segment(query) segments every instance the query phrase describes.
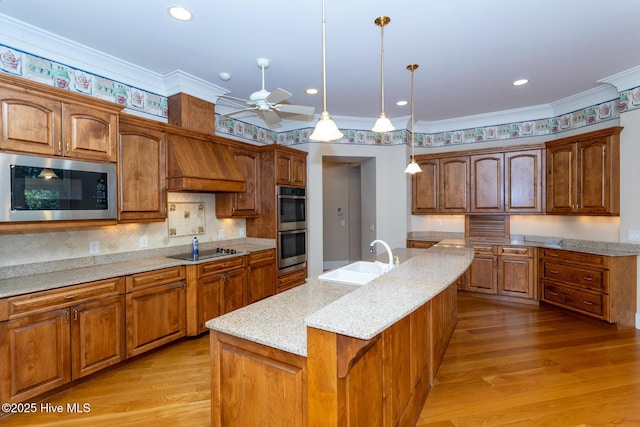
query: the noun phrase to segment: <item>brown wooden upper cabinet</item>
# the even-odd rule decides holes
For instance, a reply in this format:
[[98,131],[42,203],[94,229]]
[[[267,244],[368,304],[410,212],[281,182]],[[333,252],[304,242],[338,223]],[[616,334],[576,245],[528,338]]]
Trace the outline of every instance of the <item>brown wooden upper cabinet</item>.
[[26,80],[2,75],[0,81],[0,149],[43,155],[65,156],[89,160],[117,162],[118,115],[121,106]]
[[229,217],[254,217],[260,214],[260,193],[258,190],[260,166],[260,153],[254,150],[232,147],[231,146],[230,150],[240,171],[244,177],[246,191],[237,193],[216,193],[216,216],[220,218]]
[[280,151],[275,151],[276,169],[276,183],[279,185],[302,187],[306,187],[306,156]]
[[544,152],[541,148],[540,149],[528,150],[509,152],[504,152],[504,160],[505,186],[504,190],[505,200],[505,212],[510,213],[540,213],[544,212],[543,198],[543,191],[544,187],[543,180],[544,176],[543,172]]
[[504,212],[504,153],[489,153],[470,156],[471,174],[470,186],[471,200],[471,211],[476,212]]
[[469,156],[462,156],[460,157],[455,157],[440,159],[440,212],[445,213],[463,213],[469,211]]
[[541,146],[523,146],[517,150],[491,149],[434,155],[415,156],[423,172],[412,176],[412,214],[466,213],[543,213],[542,178],[543,152]]
[[619,137],[622,127],[613,127],[576,136],[553,141],[546,144],[546,173],[547,177],[546,192],[547,213],[553,214],[606,215],[620,215],[620,172]]
[[135,117],[122,115],[120,119],[119,139],[118,186],[119,193],[118,218],[119,222],[134,222],[163,221],[167,218],[165,153],[166,145],[166,134],[160,126],[155,122]]

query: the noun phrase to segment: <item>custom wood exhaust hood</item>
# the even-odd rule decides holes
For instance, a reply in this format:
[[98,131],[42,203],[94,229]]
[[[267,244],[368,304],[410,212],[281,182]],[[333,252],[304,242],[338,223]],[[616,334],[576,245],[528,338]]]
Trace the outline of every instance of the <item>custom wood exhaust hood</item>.
[[245,180],[227,146],[210,140],[184,135],[169,133],[167,137],[167,191],[205,192],[245,192]]

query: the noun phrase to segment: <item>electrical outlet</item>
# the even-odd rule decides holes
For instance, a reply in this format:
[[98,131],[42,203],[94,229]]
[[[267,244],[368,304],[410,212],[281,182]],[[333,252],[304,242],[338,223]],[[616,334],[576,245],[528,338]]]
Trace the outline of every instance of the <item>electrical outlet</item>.
[[145,235],[143,235],[139,240],[139,244],[140,248],[147,248],[148,246],[148,237]]
[[244,238],[242,237],[246,237],[246,229],[243,227],[242,226],[239,230],[239,237]]
[[628,230],[628,240],[633,241],[640,241],[640,230]]
[[89,254],[98,254],[100,251],[100,246],[99,241],[90,241],[89,244]]
[[436,227],[442,227],[442,221],[441,219],[437,219],[436,222]]
[[224,237],[224,229],[218,229],[218,237],[219,239],[223,239]]

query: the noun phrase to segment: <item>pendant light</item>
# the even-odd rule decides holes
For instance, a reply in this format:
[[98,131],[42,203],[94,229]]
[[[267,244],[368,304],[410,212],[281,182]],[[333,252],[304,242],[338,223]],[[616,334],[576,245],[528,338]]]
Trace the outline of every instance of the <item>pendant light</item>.
[[314,132],[309,136],[310,140],[327,142],[340,139],[344,136],[339,130],[329,114],[327,110],[326,89],[326,28],[325,5],[325,1],[323,0],[322,5],[322,68],[323,90],[323,110],[319,120],[315,127]]
[[414,174],[422,171],[419,165],[415,160],[414,148],[415,144],[414,137],[414,71],[420,66],[417,64],[411,64],[406,67],[411,73],[411,151],[411,160],[407,166],[404,172],[410,174]]
[[381,27],[381,112],[379,117],[373,127],[372,131],[380,133],[392,131],[395,129],[391,122],[384,112],[384,27],[390,22],[390,18],[386,16],[381,16],[375,19],[374,23]]

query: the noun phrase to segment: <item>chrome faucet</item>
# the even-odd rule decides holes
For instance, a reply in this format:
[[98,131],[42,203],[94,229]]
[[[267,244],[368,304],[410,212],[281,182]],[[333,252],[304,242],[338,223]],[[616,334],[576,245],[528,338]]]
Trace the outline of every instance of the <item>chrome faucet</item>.
[[372,253],[374,252],[374,246],[377,242],[378,243],[382,244],[386,249],[388,254],[389,259],[388,266],[388,271],[394,268],[393,259],[393,257],[391,249],[387,243],[381,240],[375,240],[370,243],[369,250],[369,252]]

